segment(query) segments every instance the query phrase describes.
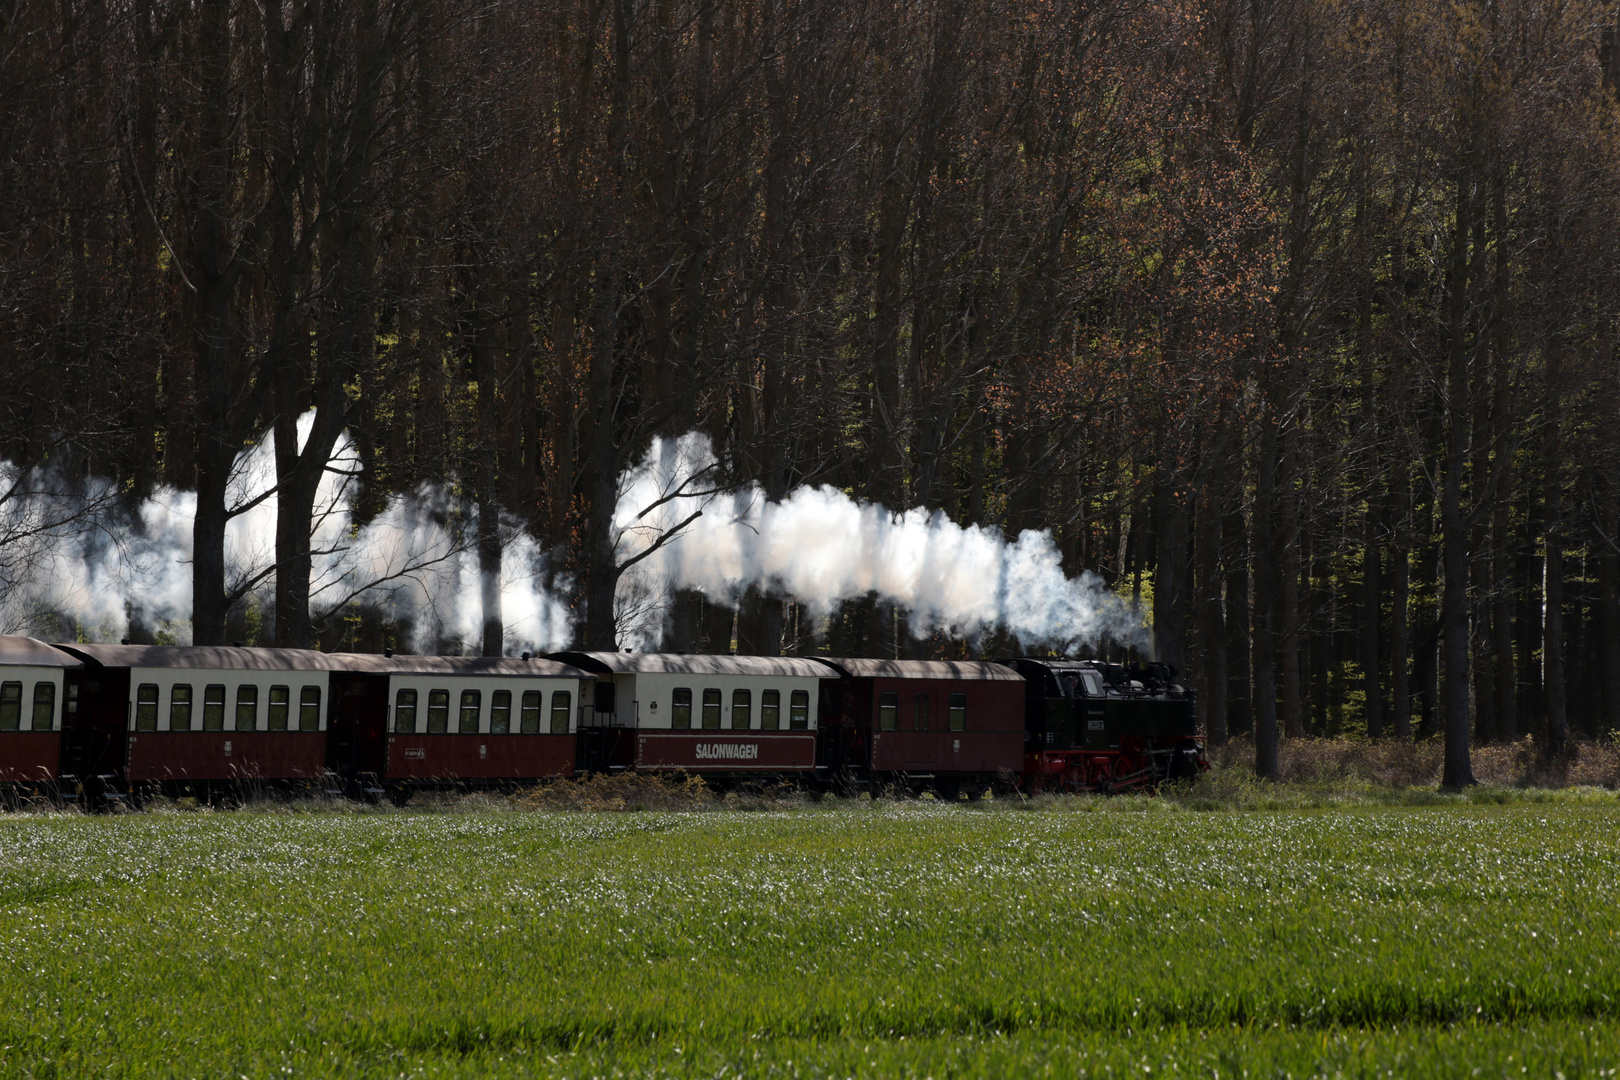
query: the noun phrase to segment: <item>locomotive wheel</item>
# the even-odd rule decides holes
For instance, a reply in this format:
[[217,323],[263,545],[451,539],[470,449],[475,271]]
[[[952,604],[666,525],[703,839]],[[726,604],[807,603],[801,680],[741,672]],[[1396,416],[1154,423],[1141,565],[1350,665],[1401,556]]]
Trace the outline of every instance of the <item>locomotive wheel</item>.
[[1113,768],[1111,762],[1103,762],[1097,764],[1094,769],[1094,790],[1103,795],[1112,794],[1114,790],[1113,777]]

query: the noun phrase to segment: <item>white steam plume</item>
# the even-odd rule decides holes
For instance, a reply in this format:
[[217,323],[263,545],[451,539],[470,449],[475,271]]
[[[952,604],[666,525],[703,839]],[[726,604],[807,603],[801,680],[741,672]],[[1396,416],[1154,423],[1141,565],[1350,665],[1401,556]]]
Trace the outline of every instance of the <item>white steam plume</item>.
[[[993,528],[958,525],[941,513],[913,510],[898,514],[824,486],[799,488],[779,503],[767,500],[757,485],[714,491],[715,456],[705,435],[655,440],[642,461],[622,475],[615,517],[623,575],[617,595],[621,645],[657,647],[673,590],[690,588],[732,607],[750,586],[795,599],[823,617],[845,600],[875,593],[909,612],[908,627],[919,638],[938,630],[969,639],[1000,628],[1027,646],[1142,640],[1141,616],[1090,573],[1068,579],[1050,533],[1027,531],[1010,543]],[[130,513],[105,481],[74,487],[0,464],[0,632],[59,633],[51,616],[68,616],[87,639],[116,640],[128,633],[130,617],[178,642],[190,641],[193,493],[160,489]],[[378,516],[357,528],[351,508],[358,459],[346,435],[336,447],[316,500],[311,608],[320,613],[353,598],[412,625],[411,649],[430,652],[455,642],[477,647],[482,619],[475,517],[442,487],[425,484],[412,494],[392,496]],[[573,630],[566,580],[548,592],[546,553],[513,521],[503,520],[502,605],[506,651],[548,651],[569,645]],[[269,611],[276,510],[273,435],[239,457],[228,496],[232,506],[250,506],[228,524],[226,546],[229,586],[248,584],[262,609]],[[312,414],[299,420],[300,443],[308,436]]]
[[1063,649],[1109,639],[1133,644],[1143,638],[1141,614],[1109,591],[1100,577],[1089,572],[1068,579],[1050,532],[1025,531],[1010,543],[993,528],[957,525],[942,513],[915,509],[896,514],[827,486],[797,488],[781,502],[768,501],[758,486],[711,494],[715,458],[708,437],[696,433],[655,441],[640,464],[622,477],[616,518],[621,566],[642,555],[620,582],[621,640],[650,648],[660,634],[662,612],[643,598],[689,588],[732,607],[750,585],[799,600],[816,615],[828,615],[840,601],[875,593],[909,612],[908,630],[919,639],[937,630],[970,639],[998,627],[1016,636],[1024,646],[1048,645]]
[[[181,644],[190,641],[192,532],[196,494],[161,487],[131,512],[121,509],[111,486],[99,480],[77,489],[0,463],[0,492],[19,493],[0,500],[0,632],[59,633],[53,615],[76,620],[78,632],[93,640],[117,640],[128,633],[130,616]],[[476,644],[482,637],[478,558],[469,543],[477,524],[440,486],[424,485],[410,495],[394,495],[375,519],[356,529],[351,508],[358,458],[347,434],[339,440],[317,493],[313,533],[312,607],[317,613],[351,599],[381,607],[391,618],[411,620],[414,649],[433,650],[448,640]],[[228,521],[225,548],[228,589],[257,583],[249,591],[265,611],[270,607],[276,512],[273,433],[237,458],[228,492],[228,506],[249,508]],[[514,523],[503,521],[502,605],[506,650],[544,651],[567,646],[571,633],[568,606],[543,587],[546,556]],[[301,448],[314,421],[309,412],[297,424]]]

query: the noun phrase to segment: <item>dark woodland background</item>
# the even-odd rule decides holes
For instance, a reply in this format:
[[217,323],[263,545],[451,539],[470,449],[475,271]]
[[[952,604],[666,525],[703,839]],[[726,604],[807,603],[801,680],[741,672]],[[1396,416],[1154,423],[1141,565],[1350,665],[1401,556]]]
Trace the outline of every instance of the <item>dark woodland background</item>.
[[[1446,735],[1448,784],[1469,781],[1468,744],[1534,735],[1550,749],[1620,728],[1620,368],[1617,364],[1620,28],[1614,3],[1564,0],[352,0],[169,3],[146,0],[0,2],[0,458],[78,478],[114,477],[122,499],[168,485],[198,492],[193,640],[223,642],[245,594],[220,555],[232,458],[267,429],[279,437],[274,641],[300,646],[342,631],[309,607],[309,513],[327,453],[347,428],[363,460],[361,517],[424,481],[444,481],[480,512],[499,505],[563,559],[587,645],[612,647],[616,478],[656,434],[709,433],[732,484],[755,480],[777,498],[801,483],[829,483],[891,508],[937,507],[959,521],[1054,532],[1070,575],[1089,569],[1150,602],[1156,654],[1186,669],[1213,742],[1252,730],[1261,773],[1275,772],[1277,734]],[[683,596],[670,623],[668,647],[782,650],[960,655],[962,642],[910,640],[881,602],[852,602],[828,626],[802,628],[789,597],[751,594],[736,614]],[[317,415],[302,455],[290,431],[308,409]],[[487,566],[502,556],[491,526],[476,538]]]

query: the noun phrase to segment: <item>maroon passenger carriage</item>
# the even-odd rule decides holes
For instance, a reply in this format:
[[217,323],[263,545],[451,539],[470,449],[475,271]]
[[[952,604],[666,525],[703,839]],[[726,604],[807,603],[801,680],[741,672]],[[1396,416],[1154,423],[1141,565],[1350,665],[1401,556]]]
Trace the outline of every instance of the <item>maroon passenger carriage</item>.
[[932,789],[949,798],[963,791],[975,798],[1000,778],[1011,780],[1023,763],[1023,678],[1006,666],[991,663],[597,652],[566,652],[551,655],[597,675],[592,722],[580,731],[580,770],[679,770],[704,775],[718,782],[789,778],[819,789],[868,790],[895,785]]
[[205,794],[256,784],[404,797],[413,787],[470,786],[573,774],[577,708],[590,695],[590,675],[546,660],[382,656],[268,648],[73,644],[47,647],[33,643],[61,660],[65,720],[60,737],[62,785],[90,794],[92,804],[157,788],[175,794]]
[[817,731],[826,685],[836,686],[835,673],[813,660],[793,657],[597,652],[551,653],[552,658],[596,675],[595,695],[588,722],[579,732],[579,766],[582,771],[681,770],[724,780],[767,775],[808,781],[818,774]]
[[333,706],[327,763],[338,778],[364,792],[404,799],[412,789],[508,783],[575,774],[576,734],[590,719],[593,676],[578,668],[547,659],[331,654]]
[[63,737],[64,772],[78,776],[87,791],[112,798],[156,785],[176,793],[203,794],[216,785],[292,781],[313,785],[325,774],[326,716],[330,677],[329,657],[312,650],[230,647],[70,644],[56,647],[83,663],[67,675],[68,712]]
[[39,641],[27,637],[0,635],[0,786],[14,796],[56,795],[60,777],[61,735],[66,672],[79,666],[75,659]]
[[899,787],[917,791],[930,787],[942,798],[953,799],[962,792],[975,799],[997,782],[1011,783],[1023,764],[1025,680],[1003,664],[962,661],[911,661],[846,658],[817,658],[841,677],[824,710],[821,755],[841,786],[857,789]]

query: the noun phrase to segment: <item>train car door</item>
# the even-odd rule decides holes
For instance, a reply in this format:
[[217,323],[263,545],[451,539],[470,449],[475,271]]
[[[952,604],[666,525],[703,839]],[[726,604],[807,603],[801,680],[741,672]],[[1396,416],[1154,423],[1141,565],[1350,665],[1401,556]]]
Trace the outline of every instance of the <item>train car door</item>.
[[97,667],[69,671],[65,675],[63,712],[61,772],[65,783],[78,783],[87,794],[100,795],[109,787],[122,785],[126,763],[130,673],[128,669]]
[[910,698],[910,718],[912,728],[910,754],[911,760],[907,764],[908,771],[929,772],[937,770],[940,765],[944,723],[939,708],[946,696],[941,687],[931,682],[924,682],[919,689],[915,683],[906,691],[902,691],[902,698]]
[[[626,694],[618,694],[612,677],[599,677],[595,683],[591,725],[579,727],[576,738],[576,772],[581,774],[623,769],[631,764],[635,729],[626,722],[634,720],[629,711],[633,708],[633,682],[627,681]],[[615,709],[621,705],[626,711],[625,717],[620,717]]]
[[387,675],[346,672],[334,672],[331,677],[328,720],[327,767],[348,782],[375,781],[382,776],[385,764],[389,679]]

